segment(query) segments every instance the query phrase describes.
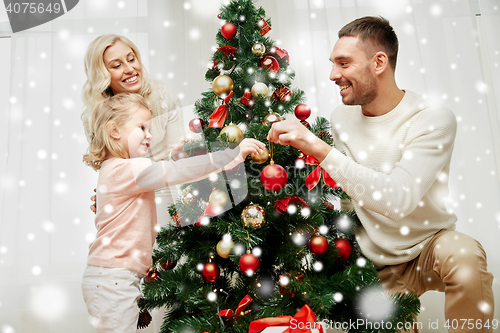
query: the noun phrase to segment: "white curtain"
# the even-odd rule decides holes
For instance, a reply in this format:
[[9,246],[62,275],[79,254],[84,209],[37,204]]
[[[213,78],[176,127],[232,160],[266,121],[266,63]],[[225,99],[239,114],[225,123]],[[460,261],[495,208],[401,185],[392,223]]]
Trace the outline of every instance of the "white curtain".
[[[46,333],[93,332],[80,291],[80,283],[89,244],[95,234],[90,198],[98,175],[80,161],[87,145],[79,117],[82,109],[80,94],[84,82],[83,57],[87,45],[98,35],[111,32],[125,35],[138,45],[149,73],[172,87],[185,107],[185,123],[192,119],[191,106],[210,86],[203,78],[215,46],[215,35],[222,23],[217,17],[221,0],[82,0],[75,8],[56,20],[26,31],[12,34],[4,8],[0,8],[0,38],[0,50],[0,284],[0,332]],[[315,115],[329,118],[332,109],[341,103],[337,87],[329,79],[331,64],[328,59],[341,27],[355,18],[367,15],[380,15],[389,19],[399,36],[400,48],[397,70],[397,81],[402,88],[411,90],[443,103],[455,112],[459,125],[450,176],[449,208],[458,215],[457,229],[474,237],[482,243],[488,255],[489,268],[497,278],[494,283],[496,298],[500,300],[500,255],[497,248],[500,237],[500,93],[500,38],[500,1],[494,0],[258,0],[255,5],[264,7],[273,24],[269,37],[290,53],[291,65],[297,74],[293,85],[304,90]],[[429,293],[423,297],[423,308],[419,320],[426,326],[429,320],[443,322],[444,295]],[[494,317],[500,319],[499,306]],[[446,332],[442,325],[436,332]]]

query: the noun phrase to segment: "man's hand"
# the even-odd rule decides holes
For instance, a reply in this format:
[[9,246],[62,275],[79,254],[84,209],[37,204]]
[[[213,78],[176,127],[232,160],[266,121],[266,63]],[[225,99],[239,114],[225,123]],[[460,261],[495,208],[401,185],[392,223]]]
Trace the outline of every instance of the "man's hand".
[[320,139],[310,131],[296,119],[289,119],[274,123],[268,133],[267,140],[271,142],[278,143],[282,145],[290,145],[298,149],[307,155],[312,155],[321,162],[327,156],[331,149],[329,145]]

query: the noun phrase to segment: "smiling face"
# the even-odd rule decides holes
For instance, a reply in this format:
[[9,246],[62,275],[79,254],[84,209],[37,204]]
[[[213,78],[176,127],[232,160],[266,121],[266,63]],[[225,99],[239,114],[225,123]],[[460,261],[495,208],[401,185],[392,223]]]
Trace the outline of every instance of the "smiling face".
[[103,55],[104,64],[111,76],[110,87],[114,94],[123,93],[138,93],[142,86],[142,67],[133,50],[122,41],[118,40],[106,49]]
[[132,114],[128,121],[122,125],[118,127],[119,138],[119,142],[125,150],[129,154],[129,158],[133,158],[144,157],[150,145],[150,142],[152,138],[150,131],[151,123],[151,112],[143,107],[132,106],[136,110],[132,110]]
[[368,104],[375,100],[378,95],[378,84],[373,69],[373,56],[366,43],[362,43],[357,37],[346,36],[339,39],[335,45],[330,58],[333,64],[330,79],[339,85],[343,103],[346,105],[359,105],[363,106]]

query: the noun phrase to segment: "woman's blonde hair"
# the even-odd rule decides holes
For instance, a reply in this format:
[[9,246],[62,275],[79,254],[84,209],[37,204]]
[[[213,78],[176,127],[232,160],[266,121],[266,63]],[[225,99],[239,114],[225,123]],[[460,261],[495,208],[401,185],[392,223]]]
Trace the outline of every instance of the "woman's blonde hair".
[[89,140],[89,146],[87,152],[83,157],[84,163],[96,170],[100,169],[103,161],[112,156],[120,158],[128,159],[129,155],[118,141],[111,136],[111,130],[115,127],[119,127],[126,123],[131,118],[132,114],[141,107],[149,109],[147,104],[141,95],[133,93],[121,93],[106,99],[95,106],[90,113],[89,118],[89,129],[90,133]]
[[103,56],[107,48],[113,45],[119,40],[131,48],[142,67],[142,85],[139,94],[146,98],[145,102],[149,105],[148,109],[152,109],[148,98],[151,93],[156,82],[150,79],[148,74],[142,63],[140,53],[136,45],[124,36],[113,34],[106,34],[98,37],[90,43],[85,54],[84,63],[85,72],[87,79],[83,87],[82,96],[84,107],[81,117],[84,126],[87,139],[89,139],[92,132],[90,132],[89,115],[96,105],[114,95],[110,87],[111,80],[111,76],[104,63]]

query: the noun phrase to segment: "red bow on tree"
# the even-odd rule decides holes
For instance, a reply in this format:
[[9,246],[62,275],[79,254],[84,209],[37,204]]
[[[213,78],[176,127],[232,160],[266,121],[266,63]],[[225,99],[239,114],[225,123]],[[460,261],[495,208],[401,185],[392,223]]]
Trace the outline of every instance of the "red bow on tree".
[[305,179],[306,185],[309,190],[313,189],[319,182],[321,178],[321,174],[323,173],[324,183],[328,186],[332,188],[338,188],[339,186],[330,176],[324,169],[319,166],[319,161],[313,156],[308,156],[305,161],[306,164],[313,165],[318,165]]
[[228,57],[229,55],[234,54],[238,51],[238,49],[231,46],[223,46],[217,49],[220,51]]
[[294,196],[292,197],[286,197],[282,199],[276,201],[274,207],[281,215],[286,215],[283,213],[285,213],[289,205],[292,204],[296,205],[298,204],[308,208],[309,207],[307,203],[302,199],[300,197]]
[[240,302],[234,313],[232,309],[229,309],[223,310],[218,313],[217,314],[230,320],[234,319],[234,320],[238,319],[241,314],[246,314],[250,312],[251,310],[244,312],[245,308],[252,302],[252,298],[248,295],[246,295]]
[[268,327],[277,326],[290,326],[282,333],[311,333],[313,329],[318,329],[322,333],[323,333],[323,329],[322,325],[316,322],[316,318],[314,313],[310,307],[306,304],[301,308],[293,318],[290,316],[282,316],[265,318],[254,321],[250,323],[249,329],[249,333],[257,333],[263,330]]
[[[208,127],[221,128],[223,125],[227,117],[228,113],[227,107],[225,104],[220,106],[209,116],[210,122]],[[231,91],[228,95],[228,96],[224,98],[224,102],[227,104],[232,96],[233,95],[233,91]]]

